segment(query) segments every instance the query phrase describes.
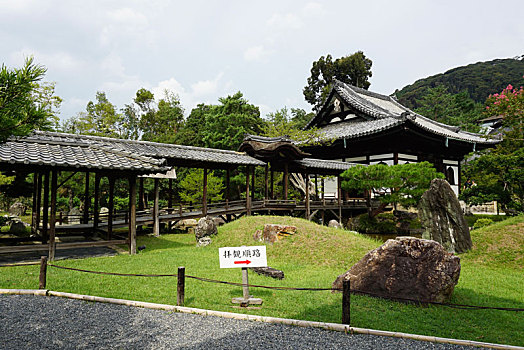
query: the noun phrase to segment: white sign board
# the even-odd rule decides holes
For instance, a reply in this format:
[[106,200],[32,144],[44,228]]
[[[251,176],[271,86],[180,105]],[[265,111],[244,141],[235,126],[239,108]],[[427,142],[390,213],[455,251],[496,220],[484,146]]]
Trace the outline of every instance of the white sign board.
[[219,249],[220,268],[256,267],[266,267],[267,265],[266,246],[244,246],[240,247],[223,247]]

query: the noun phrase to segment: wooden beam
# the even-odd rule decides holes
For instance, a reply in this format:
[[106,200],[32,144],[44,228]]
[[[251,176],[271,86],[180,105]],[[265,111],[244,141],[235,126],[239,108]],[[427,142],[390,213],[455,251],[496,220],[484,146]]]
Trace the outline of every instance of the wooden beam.
[[318,182],[318,178],[317,174],[314,175],[315,185],[315,196],[317,200],[319,199]]
[[136,178],[137,177],[133,176],[129,178],[129,226],[128,233],[129,253],[132,255],[136,254],[136,186]]
[[341,187],[341,180],[340,176],[337,176],[337,182],[338,202],[339,224],[343,225],[342,224],[342,207],[341,198],[342,194]]
[[53,261],[55,257],[55,236],[56,214],[57,190],[57,179],[58,175],[56,169],[51,172],[52,177],[51,180],[51,207],[49,225],[49,261]]
[[89,218],[90,198],[89,197],[90,192],[89,189],[89,172],[86,172],[85,177],[84,201],[83,224],[87,224],[89,220]]
[[31,232],[33,235],[36,234],[37,230],[36,220],[37,200],[38,183],[38,179],[39,177],[37,172],[36,171],[33,175],[33,184],[32,205],[31,226]]
[[159,179],[155,177],[154,182],[154,196],[153,217],[153,222],[154,220],[153,229],[153,234],[158,237],[160,235],[160,231],[159,210]]
[[207,174],[208,170],[209,169],[205,168],[203,170],[203,194],[202,203],[203,207],[202,208],[202,212],[203,216],[207,216],[207,189],[208,191]]
[[113,223],[114,205],[114,194],[115,178],[111,176],[108,177],[109,185],[109,189],[108,210],[108,215],[107,236],[107,240],[111,240],[112,238]]
[[49,210],[49,178],[50,174],[48,170],[44,174],[44,180],[43,203],[43,214],[42,235],[42,239],[44,243],[47,243],[48,239],[48,232]]

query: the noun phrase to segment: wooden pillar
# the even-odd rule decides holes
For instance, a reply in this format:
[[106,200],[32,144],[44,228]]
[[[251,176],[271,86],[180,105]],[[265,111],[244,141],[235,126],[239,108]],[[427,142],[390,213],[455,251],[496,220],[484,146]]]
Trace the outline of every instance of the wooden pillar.
[[309,174],[306,174],[308,173],[304,174],[305,180],[305,202],[306,220],[310,220],[310,203],[309,184],[310,183]]
[[323,201],[325,197],[325,180],[323,177],[321,180],[321,193],[322,191],[321,197]]
[[153,234],[158,237],[160,234],[160,230],[159,209],[159,179],[155,177],[154,182],[154,196],[153,217],[154,222],[153,227]]
[[270,174],[270,197],[271,199],[275,199],[274,194],[274,173],[273,168],[271,165]]
[[265,165],[264,182],[264,199],[267,200],[269,196],[268,176],[268,164]]
[[94,192],[94,196],[93,217],[94,215],[93,224],[93,234],[96,234],[96,232],[98,228],[99,222],[99,215],[100,207],[99,209],[100,197],[100,181],[101,177],[98,173],[96,174],[95,175]]
[[284,200],[288,200],[288,193],[289,175],[288,165],[287,162],[284,166],[284,179],[283,190],[284,194],[283,196]]
[[136,178],[137,177],[133,176],[129,178],[129,224],[128,235],[129,253],[132,255],[136,254],[136,186]]
[[202,205],[203,203],[202,212],[203,216],[206,216],[207,214],[207,174],[208,170],[209,169],[205,168],[203,170],[203,192]]
[[339,224],[342,224],[342,211],[341,194],[342,196],[341,189],[341,180],[340,176],[337,176],[337,190],[338,204],[339,220]]
[[53,262],[55,255],[55,236],[56,214],[57,190],[57,171],[53,170],[51,173],[52,176],[51,181],[51,205],[49,225],[49,260]]
[[250,187],[250,166],[246,167],[246,204],[247,216],[250,216],[251,214],[251,206]]
[[108,210],[108,217],[107,236],[107,240],[111,240],[112,238],[113,221],[114,209],[114,192],[115,178],[111,176],[108,177],[109,185],[109,189]]
[[48,239],[48,232],[49,210],[49,180],[50,172],[46,171],[44,175],[44,180],[43,203],[43,217],[42,230],[43,236],[42,234],[42,239],[44,243],[47,243]]
[[[42,193],[42,173],[38,173],[38,182],[37,191],[36,202],[35,225],[37,234],[40,226],[41,211]],[[42,243],[46,243],[44,240]]]
[[253,165],[251,168],[252,175],[251,176],[251,197],[252,203],[255,199],[255,168]]
[[142,211],[143,210],[145,209],[145,203],[144,184],[144,179],[145,178],[141,177],[139,179],[139,197],[138,210]]
[[319,196],[318,185],[318,178],[317,174],[314,175],[315,185],[315,196],[318,201]]
[[168,181],[168,186],[169,190],[168,197],[168,208],[170,208],[170,210],[173,206],[173,194],[172,196],[173,190],[173,179],[170,178]]
[[36,218],[37,202],[37,198],[38,184],[39,176],[37,172],[36,171],[33,175],[33,186],[32,205],[31,226],[31,231],[33,235],[35,234],[37,230],[36,223]]
[[458,171],[458,179],[457,183],[458,187],[458,193],[460,194],[462,192],[461,185],[461,162],[462,161],[458,160],[457,173]]
[[84,224],[87,224],[89,220],[89,210],[90,206],[89,187],[89,172],[86,172],[85,177],[85,182],[84,201],[83,221]]
[[226,181],[225,198],[227,204],[230,200],[230,168],[226,169]]

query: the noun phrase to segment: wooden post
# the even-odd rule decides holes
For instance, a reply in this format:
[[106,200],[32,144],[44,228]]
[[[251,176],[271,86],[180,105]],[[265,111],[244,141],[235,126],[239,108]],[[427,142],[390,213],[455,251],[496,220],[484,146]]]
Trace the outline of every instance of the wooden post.
[[184,306],[185,288],[185,267],[179,267],[178,269],[177,282],[177,306]]
[[55,236],[56,214],[57,190],[57,171],[53,170],[51,173],[52,177],[51,178],[51,207],[49,225],[49,260],[53,262],[55,255],[55,248],[56,250],[55,241]]
[[319,198],[318,183],[318,179],[317,174],[314,175],[315,185],[315,195],[317,201]]
[[265,165],[264,182],[264,199],[267,200],[269,196],[268,176],[268,164]]
[[43,243],[47,243],[48,239],[48,232],[49,210],[49,180],[50,172],[46,171],[44,175],[44,186],[43,197],[44,195],[43,202],[43,219],[42,226],[43,238],[42,236]]
[[339,224],[342,224],[342,211],[341,194],[342,196],[341,189],[341,180],[340,176],[337,176],[337,192],[339,212]]
[[243,292],[243,296],[244,300],[248,301],[250,297],[249,292],[248,274],[248,270],[247,267],[242,267],[242,276]]
[[38,181],[38,177],[39,177],[37,172],[36,171],[33,175],[33,186],[32,205],[31,226],[31,233],[34,235],[36,232],[36,224],[35,226],[36,218],[37,198]]
[[203,206],[202,209],[202,213],[204,217],[207,216],[207,187],[208,187],[207,183],[207,179],[208,173],[207,175],[208,170],[209,169],[205,168],[203,170],[203,195],[202,202]]
[[273,168],[271,165],[270,174],[270,197],[271,199],[275,199],[274,194],[274,173]]
[[350,325],[350,280],[348,279],[344,279],[343,282],[343,286],[342,307],[342,324],[345,324]]
[[168,208],[170,208],[170,210],[173,206],[173,198],[172,194],[173,190],[173,179],[170,178],[168,181],[168,186],[169,190],[168,197]]
[[251,201],[253,202],[255,199],[255,168],[253,165],[251,168],[252,175],[251,176]]
[[97,174],[95,174],[94,193],[94,198],[93,217],[94,215],[93,224],[93,234],[95,235],[98,228],[99,222],[99,213],[100,207],[99,209],[100,195],[100,176],[97,172]]
[[250,171],[249,167],[250,166],[246,167],[246,208],[247,212],[246,215],[249,216],[251,215],[251,206],[250,187]]
[[284,168],[284,183],[283,187],[284,195],[283,194],[284,200],[288,200],[288,190],[289,174],[288,165],[289,164],[285,163]]
[[131,255],[136,254],[136,186],[136,178],[137,177],[133,176],[129,178],[129,231],[128,229],[129,251]]
[[225,197],[226,203],[230,201],[230,168],[226,169],[226,182]]
[[113,221],[114,209],[114,192],[115,178],[111,176],[109,178],[108,176],[109,186],[109,190],[108,211],[108,219],[107,236],[107,240],[111,240],[112,238]]
[[46,281],[47,265],[47,257],[45,256],[41,256],[40,268],[39,283],[39,289],[45,289],[46,285]]
[[85,177],[85,182],[84,201],[83,221],[84,224],[87,224],[89,220],[89,210],[90,206],[89,189],[89,172],[86,172]]
[[321,197],[323,201],[325,198],[325,181],[323,177],[321,180],[321,193],[322,191]]
[[155,177],[154,182],[154,196],[153,217],[154,222],[153,227],[153,234],[158,237],[160,234],[160,230],[159,209],[159,179]]
[[[35,225],[37,234],[40,226],[41,211],[42,191],[42,173],[38,173],[38,184],[37,189],[36,208]],[[42,238],[42,243],[46,243]]]
[[141,211],[145,209],[145,203],[144,184],[144,179],[145,178],[141,177],[139,179],[139,197],[138,210]]
[[305,180],[305,204],[306,220],[310,220],[310,202],[309,185],[310,181],[309,176],[310,175],[306,173],[304,174]]

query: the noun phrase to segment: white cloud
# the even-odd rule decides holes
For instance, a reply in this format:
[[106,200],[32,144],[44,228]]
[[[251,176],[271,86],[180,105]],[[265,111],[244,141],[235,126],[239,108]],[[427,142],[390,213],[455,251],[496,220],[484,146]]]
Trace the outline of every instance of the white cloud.
[[23,48],[23,49],[13,52],[9,55],[11,62],[17,65],[21,65],[27,57],[33,56],[36,63],[44,65],[49,71],[58,72],[72,72],[83,69],[85,64],[81,59],[75,57],[69,53],[64,51],[58,51],[50,53],[41,52],[33,49]]
[[121,24],[136,26],[144,26],[148,24],[148,20],[146,16],[139,12],[130,8],[120,8],[113,11],[108,12],[109,19]]
[[283,14],[279,13],[274,13],[267,22],[267,26],[274,27],[284,29],[295,29],[293,30],[299,29],[303,27],[303,22],[300,17],[296,14],[292,13]]
[[311,3],[306,4],[302,10],[301,9],[302,14],[304,17],[313,18],[318,18],[324,16],[327,12],[324,8],[322,4],[314,2],[309,2]]
[[199,81],[191,85],[192,93],[192,95],[196,97],[210,95],[216,93],[219,85],[220,80],[223,76],[223,72],[220,72],[215,79],[211,80],[207,80]]
[[244,58],[245,60],[250,62],[263,61],[267,59],[272,53],[272,50],[267,49],[265,46],[261,45],[257,45],[249,48],[244,51]]

